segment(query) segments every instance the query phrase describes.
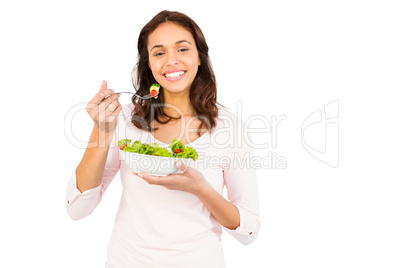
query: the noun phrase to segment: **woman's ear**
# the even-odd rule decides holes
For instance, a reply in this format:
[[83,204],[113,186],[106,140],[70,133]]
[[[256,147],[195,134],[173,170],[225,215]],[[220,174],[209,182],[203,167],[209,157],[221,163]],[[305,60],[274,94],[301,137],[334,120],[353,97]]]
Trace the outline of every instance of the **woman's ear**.
[[201,61],[199,56],[198,58],[198,66],[202,65],[201,64]]

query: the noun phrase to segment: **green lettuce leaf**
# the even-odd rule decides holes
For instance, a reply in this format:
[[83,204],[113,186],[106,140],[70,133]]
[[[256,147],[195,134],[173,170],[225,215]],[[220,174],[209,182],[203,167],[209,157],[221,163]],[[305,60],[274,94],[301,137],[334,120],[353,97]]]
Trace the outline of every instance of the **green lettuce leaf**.
[[172,142],[169,146],[169,149],[170,147],[173,153],[174,153],[176,149],[180,149],[180,150],[184,151],[185,147],[181,142],[181,141],[175,138],[174,139]]
[[173,157],[173,153],[168,150],[168,149],[160,147],[157,143],[153,143],[152,146],[154,150],[153,153],[153,155],[168,157]]
[[119,148],[125,144],[130,144],[131,143],[131,139],[123,139],[118,142],[118,146]]
[[[194,148],[187,146],[183,145],[180,140],[176,139],[175,138],[168,148],[164,148],[160,147],[156,142],[151,145],[147,144],[137,140],[132,143],[130,139],[123,139],[118,142],[118,146],[120,147],[125,144],[128,145],[122,150],[129,152],[148,155],[153,155],[166,157],[189,158],[193,159],[194,161],[198,159],[198,154]],[[177,153],[179,154],[174,153],[175,149],[179,149],[183,152]]]

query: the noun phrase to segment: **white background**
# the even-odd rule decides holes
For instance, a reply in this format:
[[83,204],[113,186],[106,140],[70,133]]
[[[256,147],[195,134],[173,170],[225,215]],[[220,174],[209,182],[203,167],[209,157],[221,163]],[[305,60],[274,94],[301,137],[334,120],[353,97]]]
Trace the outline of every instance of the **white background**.
[[[244,246],[225,233],[223,239],[227,267],[293,268],[298,267],[402,267],[402,244],[401,122],[402,108],[397,94],[401,89],[402,54],[401,25],[401,10],[396,1],[229,1],[223,3],[216,1],[72,1],[9,1],[0,3],[1,41],[0,57],[2,169],[0,202],[2,219],[0,223],[1,267],[103,267],[108,243],[121,192],[119,174],[106,193],[101,203],[92,215],[79,221],[71,221],[65,210],[65,190],[67,182],[81,159],[85,149],[76,147],[65,135],[65,116],[74,105],[88,101],[96,94],[103,79],[108,80],[111,89],[132,90],[130,74],[136,60],[136,43],[140,29],[157,13],[164,9],[181,11],[194,19],[202,29],[210,48],[210,55],[218,81],[218,101],[235,112],[240,100],[244,119],[257,114],[267,117],[285,115],[287,119],[280,122],[277,129],[277,147],[257,151],[261,157],[272,151],[286,159],[286,169],[258,169],[258,177],[262,225],[258,239],[252,245]],[[304,120],[313,112],[338,99],[339,107],[339,166],[334,168],[312,157],[304,148],[301,141],[301,127]],[[89,116],[83,111],[77,113],[71,126],[77,139],[82,142],[88,140],[93,124]],[[313,147],[323,143],[325,131],[321,133],[311,142]],[[258,142],[271,141],[271,133],[256,135]],[[131,98],[121,96],[121,103],[127,103]]]

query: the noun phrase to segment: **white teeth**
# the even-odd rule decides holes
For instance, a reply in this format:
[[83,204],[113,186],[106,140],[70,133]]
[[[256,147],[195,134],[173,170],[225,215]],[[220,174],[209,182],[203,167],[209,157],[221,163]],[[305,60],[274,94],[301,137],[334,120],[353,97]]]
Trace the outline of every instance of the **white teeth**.
[[180,72],[169,73],[165,74],[165,77],[172,78],[174,78],[180,76],[184,74],[184,71],[180,71]]

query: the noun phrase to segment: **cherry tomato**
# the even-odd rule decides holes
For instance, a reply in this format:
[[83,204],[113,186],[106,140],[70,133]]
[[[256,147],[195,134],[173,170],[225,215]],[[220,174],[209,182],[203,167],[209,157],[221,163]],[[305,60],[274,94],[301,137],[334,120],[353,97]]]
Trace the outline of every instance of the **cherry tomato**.
[[151,96],[154,97],[158,94],[158,93],[155,89],[151,91]]

